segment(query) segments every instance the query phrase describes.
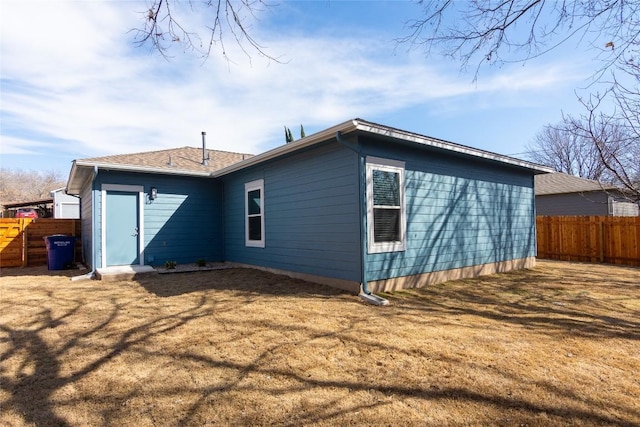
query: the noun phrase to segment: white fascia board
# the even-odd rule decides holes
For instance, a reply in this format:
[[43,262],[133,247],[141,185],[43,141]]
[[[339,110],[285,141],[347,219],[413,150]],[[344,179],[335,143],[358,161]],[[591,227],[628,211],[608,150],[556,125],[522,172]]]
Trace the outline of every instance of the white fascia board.
[[441,140],[364,121],[360,119],[354,119],[342,123],[294,142],[289,143],[224,168],[213,172],[211,176],[218,177],[255,165],[330,139],[334,137],[336,132],[347,133],[355,131],[388,137],[418,144],[442,149],[446,151],[452,151],[471,156],[499,162],[531,170],[535,173],[553,173],[553,169],[541,165],[507,156]]
[[81,160],[74,160],[72,166],[67,184],[67,188],[68,194],[77,194],[80,190],[81,182],[77,187],[72,185],[76,179],[79,172],[80,168],[93,170],[95,166],[100,170],[109,170],[144,173],[151,173],[171,175],[206,177],[210,177],[212,172],[206,171],[194,171],[179,169],[171,169],[150,167],[131,165],[106,163],[100,162],[88,162]]
[[219,177],[296,151],[319,143],[334,138],[337,132],[346,133],[356,131],[383,136],[460,153],[475,157],[491,160],[523,168],[532,170],[536,173],[553,173],[553,169],[540,165],[522,160],[433,138],[356,119],[352,119],[301,139],[275,148],[213,172],[206,172],[138,166],[93,162],[74,160],[67,185],[68,191],[77,191],[69,185],[74,181],[78,167],[95,168],[109,170],[189,176],[210,177]]
[[222,176],[245,168],[257,164],[267,161],[304,148],[308,147],[335,137],[337,131],[347,133],[357,129],[357,120],[350,120],[311,135],[296,141],[286,144],[234,164],[216,171],[210,175],[216,177]]
[[134,172],[139,172],[163,174],[176,175],[201,176],[206,177],[211,175],[211,172],[205,171],[195,171],[180,169],[171,169],[121,164],[116,164],[96,162],[85,162],[81,161],[76,161],[76,166],[92,167],[96,166],[101,170],[112,170]]
[[77,189],[71,187],[71,184],[76,180],[76,176],[78,172],[78,169],[76,164],[76,160],[72,161],[72,166],[67,181],[66,188],[66,192],[69,194],[79,194],[80,189],[79,185]]
[[524,168],[533,170],[539,173],[550,173],[555,171],[553,169],[540,165],[511,157],[445,141],[409,132],[377,125],[366,122],[357,122],[357,130],[369,133],[393,138],[442,149],[472,156],[505,163]]

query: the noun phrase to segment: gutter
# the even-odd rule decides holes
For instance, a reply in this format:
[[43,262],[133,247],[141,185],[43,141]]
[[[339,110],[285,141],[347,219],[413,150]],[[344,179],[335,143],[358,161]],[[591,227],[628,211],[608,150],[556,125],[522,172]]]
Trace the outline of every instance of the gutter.
[[[217,178],[260,163],[265,162],[333,138],[337,132],[344,134],[356,131],[416,144],[459,153],[473,157],[487,159],[514,166],[532,170],[536,173],[547,173],[554,172],[552,169],[526,161],[426,136],[369,122],[356,118],[334,126],[296,141],[275,148],[213,172],[144,166],[94,162],[87,162],[74,160],[66,189],[70,187],[70,183],[74,182],[78,167],[87,167],[122,171],[174,175]],[[355,148],[347,146],[352,150]]]
[[100,169],[119,170],[133,172],[142,172],[163,174],[176,175],[185,175],[206,177],[211,175],[211,171],[195,171],[182,169],[160,168],[156,167],[109,163],[76,161],[77,166],[99,167]]
[[67,194],[74,195],[69,193],[69,189],[71,188],[73,193],[76,189],[78,185],[73,185],[78,173],[79,168],[93,168],[95,173],[97,167],[99,169],[129,172],[140,173],[151,173],[169,175],[204,177],[211,177],[211,171],[197,171],[181,169],[165,168],[120,164],[97,162],[87,162],[80,160],[74,160],[67,183],[66,190]]
[[372,134],[432,147],[467,155],[478,158],[482,158],[499,162],[535,171],[536,174],[556,172],[551,168],[512,157],[451,142],[410,132],[384,126],[358,119],[356,126],[357,130]]
[[366,227],[363,218],[365,218],[363,207],[364,206],[362,198],[364,193],[362,185],[363,181],[363,167],[364,155],[359,147],[345,140],[340,131],[336,131],[335,137],[338,142],[347,148],[355,152],[358,157],[358,189],[359,195],[358,200],[360,223],[360,251],[361,277],[360,290],[359,294],[360,298],[369,303],[375,305],[389,305],[389,301],[372,293],[369,288],[365,277],[366,271],[365,265],[366,257]]
[[[419,145],[432,147],[477,158],[481,158],[531,170],[536,174],[553,172],[553,169],[544,166],[507,156],[443,140],[393,128],[355,118],[301,139],[275,148],[213,172],[208,176],[215,177],[220,177],[257,164],[279,157],[333,138],[338,133],[344,134],[357,131]],[[348,141],[346,147],[358,152]]]

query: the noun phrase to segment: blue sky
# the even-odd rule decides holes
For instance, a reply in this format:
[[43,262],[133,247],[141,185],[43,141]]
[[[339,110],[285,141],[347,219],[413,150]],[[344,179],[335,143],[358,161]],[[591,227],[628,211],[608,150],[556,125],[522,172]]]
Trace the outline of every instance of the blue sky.
[[[580,113],[574,90],[585,87],[594,67],[590,55],[570,45],[527,63],[483,69],[475,83],[473,73],[461,73],[459,63],[437,56],[426,58],[422,52],[397,45],[395,39],[405,34],[405,22],[421,13],[420,7],[413,2],[331,1],[285,1],[257,14],[257,20],[251,22],[252,33],[270,55],[281,58],[280,64],[253,54],[249,60],[229,39],[226,50],[233,62],[226,62],[215,48],[206,62],[198,54],[174,48],[170,62],[145,47],[134,47],[132,29],[141,25],[141,13],[148,7],[144,1],[57,1],[0,0],[1,86],[1,168],[58,171],[66,176],[74,159],[202,144],[200,132],[206,130],[208,148],[256,153],[284,144],[283,126],[289,126],[296,137],[301,123],[308,135],[355,117],[503,154],[521,153],[545,123],[560,121],[561,113]],[[184,25],[201,30],[207,16],[182,14]]]

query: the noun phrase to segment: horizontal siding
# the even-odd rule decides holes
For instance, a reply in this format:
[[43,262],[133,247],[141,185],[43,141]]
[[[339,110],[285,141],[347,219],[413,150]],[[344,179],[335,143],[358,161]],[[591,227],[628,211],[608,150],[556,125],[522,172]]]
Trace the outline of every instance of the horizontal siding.
[[145,264],[162,265],[168,260],[175,261],[179,264],[192,263],[199,259],[213,262],[223,260],[223,250],[222,187],[220,182],[212,179],[161,175],[112,172],[100,172],[96,188],[100,190],[102,184],[140,185],[144,187],[146,197],[151,187],[156,187],[159,195],[154,201],[146,200],[144,206],[144,242]]
[[370,141],[364,146],[368,155],[406,161],[405,179],[407,226],[407,247],[405,251],[366,255],[366,280],[370,281],[459,268],[535,256],[535,225],[533,179],[531,173],[485,161],[454,155],[445,155],[433,150],[413,150],[397,145],[393,150],[374,141]]
[[[360,244],[358,190],[358,165],[355,153],[337,144],[318,146],[311,150],[224,177],[225,211],[225,260],[295,272],[348,280],[360,280]],[[244,184],[257,179],[264,179],[265,248],[245,247]]]
[[569,216],[573,215],[588,216],[598,216],[603,215],[605,216],[609,214],[608,195],[603,192],[591,192],[589,193],[556,194],[536,196],[536,209],[537,215],[552,216]]

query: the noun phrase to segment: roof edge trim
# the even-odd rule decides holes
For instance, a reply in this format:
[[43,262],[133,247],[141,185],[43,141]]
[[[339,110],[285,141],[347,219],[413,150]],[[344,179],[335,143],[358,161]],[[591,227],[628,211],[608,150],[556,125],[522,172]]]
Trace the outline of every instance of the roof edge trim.
[[132,165],[95,162],[87,162],[80,160],[74,164],[78,167],[92,167],[96,166],[100,169],[118,170],[122,171],[139,172],[151,172],[160,174],[177,175],[199,176],[203,176],[205,177],[210,176],[210,172],[206,171],[205,172],[193,171],[182,169],[172,169],[149,167]]
[[365,121],[358,121],[357,129],[364,132],[399,139],[416,143],[472,156],[500,162],[536,171],[540,173],[549,173],[556,172],[552,168],[504,155],[454,143],[398,129],[388,127]]

